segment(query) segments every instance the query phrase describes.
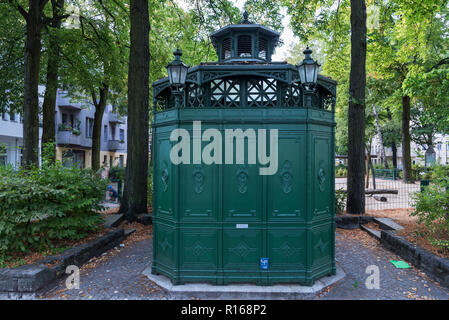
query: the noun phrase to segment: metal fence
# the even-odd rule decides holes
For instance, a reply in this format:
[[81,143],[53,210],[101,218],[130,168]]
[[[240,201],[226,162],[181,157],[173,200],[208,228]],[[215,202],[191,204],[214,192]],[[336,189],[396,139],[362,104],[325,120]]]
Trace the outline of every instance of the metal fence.
[[[416,181],[412,184],[405,183],[401,180],[390,176],[380,176],[375,179],[376,184],[374,189],[373,181],[370,176],[369,186],[366,189],[365,204],[365,208],[367,211],[378,210],[408,208],[412,208],[412,194],[420,190],[420,181]],[[336,185],[334,189],[338,190],[340,189],[347,190],[347,182],[346,178],[336,178],[335,181]]]

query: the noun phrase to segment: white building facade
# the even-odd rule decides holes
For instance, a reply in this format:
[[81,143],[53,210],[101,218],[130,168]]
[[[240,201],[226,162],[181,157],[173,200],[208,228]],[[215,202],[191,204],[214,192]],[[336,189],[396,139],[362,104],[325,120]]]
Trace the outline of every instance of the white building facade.
[[[70,166],[75,164],[83,168],[91,167],[93,123],[95,108],[90,102],[79,103],[72,101],[67,92],[58,89],[56,102],[55,117],[56,159],[62,161],[63,165]],[[107,105],[103,117],[101,132],[100,155],[101,165],[105,167],[120,166],[126,166],[127,118],[118,116],[112,105]],[[23,124],[20,114],[6,112],[0,114],[0,165],[11,165],[17,168],[21,166],[22,162],[23,134]],[[45,87],[39,85],[40,103],[42,103]],[[42,128],[40,123],[39,134],[39,153],[41,148]]]
[[[449,135],[436,134],[434,138],[434,149],[436,153],[436,163],[443,165],[449,165]],[[418,145],[412,141],[411,144],[411,154],[412,164],[425,165],[425,155],[426,149]],[[371,146],[371,155],[375,155],[378,157],[373,160],[374,163],[381,164],[381,148],[380,141],[378,135],[376,135]],[[397,164],[399,169],[402,169],[402,146],[400,143],[397,147]],[[391,146],[385,146],[385,155],[389,162],[392,162],[393,154]]]

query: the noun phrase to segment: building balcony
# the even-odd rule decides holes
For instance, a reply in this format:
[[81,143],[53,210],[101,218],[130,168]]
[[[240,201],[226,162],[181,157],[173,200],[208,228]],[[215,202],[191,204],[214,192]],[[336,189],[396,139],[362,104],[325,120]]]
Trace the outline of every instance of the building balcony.
[[68,92],[63,91],[59,91],[58,93],[57,100],[57,104],[59,107],[67,110],[80,111],[82,108],[80,103],[76,103],[72,101],[72,99],[68,94]]
[[109,113],[108,116],[108,121],[111,123],[119,124],[123,124],[124,123],[124,119],[123,121],[122,117],[115,113]]
[[125,149],[125,146],[124,141],[118,140],[109,140],[108,143],[108,149],[112,151],[120,150]]
[[91,148],[92,146],[92,142],[90,139],[86,139],[81,136],[81,134],[75,134],[70,130],[61,130],[57,132],[56,138],[56,142],[58,145],[77,146]]

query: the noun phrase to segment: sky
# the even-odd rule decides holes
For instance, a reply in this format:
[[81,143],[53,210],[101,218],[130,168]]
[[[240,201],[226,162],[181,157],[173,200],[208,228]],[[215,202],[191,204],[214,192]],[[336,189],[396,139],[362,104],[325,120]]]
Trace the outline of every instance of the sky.
[[[294,35],[292,30],[290,26],[290,17],[287,15],[285,7],[280,11],[284,16],[282,23],[284,25],[284,29],[280,37],[284,45],[276,48],[275,52],[272,57],[272,61],[284,61],[289,55],[289,49],[295,44],[299,42],[298,38]],[[243,7],[246,0],[231,0],[243,13]],[[180,6],[182,8],[187,9],[188,5],[185,1],[181,0],[175,0]]]

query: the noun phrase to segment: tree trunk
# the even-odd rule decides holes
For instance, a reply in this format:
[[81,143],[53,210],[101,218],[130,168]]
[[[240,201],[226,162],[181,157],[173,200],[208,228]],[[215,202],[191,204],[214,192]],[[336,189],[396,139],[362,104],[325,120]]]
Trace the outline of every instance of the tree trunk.
[[94,172],[97,172],[100,168],[100,159],[101,143],[102,121],[106,105],[108,93],[108,85],[104,85],[100,90],[100,99],[98,102],[96,98],[95,92],[92,92],[92,97],[93,103],[95,107],[94,122],[92,137],[92,148],[91,167]]
[[361,214],[365,213],[364,177],[365,171],[365,97],[366,75],[366,6],[364,0],[351,0],[351,62],[350,79],[348,121],[348,168],[347,187],[348,191],[347,204],[347,212],[351,214]]
[[393,140],[392,145],[392,163],[394,168],[397,169],[397,149],[396,144]]
[[375,118],[377,132],[378,138],[379,136],[380,150],[381,155],[380,153],[381,160],[384,165],[385,168],[388,169],[388,162],[386,157],[385,150],[384,146],[382,133],[379,120],[378,111],[376,107],[374,105],[373,107],[373,111]]
[[403,177],[403,183],[413,183],[413,178],[411,168],[411,162],[410,139],[410,97],[406,95],[402,97],[402,155]]
[[148,155],[149,151],[148,141],[149,129],[149,34],[149,23],[148,0],[130,0],[130,18],[131,26],[130,33],[131,45],[129,62],[128,81],[128,119],[127,162],[125,174],[125,180],[124,191],[121,203],[120,212],[124,213],[126,219],[131,221],[136,219],[137,214],[147,212]]
[[[43,104],[43,124],[42,143],[41,147],[43,151],[46,143],[55,142],[55,117],[56,101],[58,85],[58,76],[59,60],[60,48],[58,39],[56,38],[54,34],[50,34],[48,53],[47,75],[46,82],[46,87]],[[64,7],[64,0],[57,0],[56,2],[52,2],[53,10],[53,20],[51,23],[51,27],[57,30],[61,29],[61,19],[58,18]],[[53,162],[55,159],[55,153],[53,153]]]
[[365,189],[368,189],[369,187],[369,180],[370,174],[369,167],[369,163],[371,160],[371,156],[369,152],[367,152],[366,157],[366,167],[365,165],[366,171],[366,178]]
[[39,142],[39,109],[38,92],[39,74],[41,50],[41,33],[43,24],[42,17],[43,9],[48,0],[43,0],[39,1],[33,0],[29,0],[29,10],[26,16],[26,30],[27,34],[25,47],[24,66],[24,91],[23,114],[23,163],[24,167],[28,167],[39,164],[38,154]]
[[375,172],[373,164],[372,159],[370,159],[369,164],[369,168],[371,169],[372,179],[373,188],[375,191],[376,187],[376,181]]

